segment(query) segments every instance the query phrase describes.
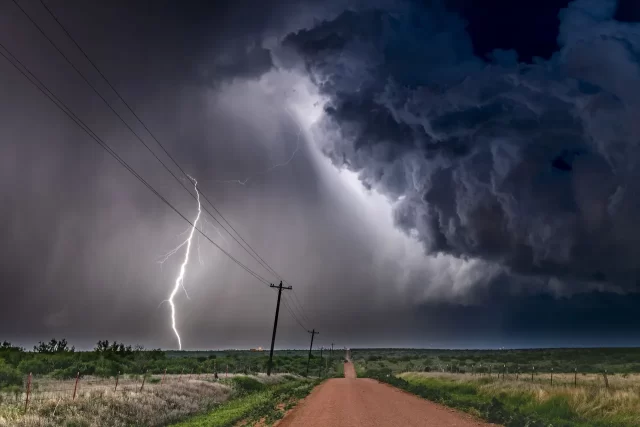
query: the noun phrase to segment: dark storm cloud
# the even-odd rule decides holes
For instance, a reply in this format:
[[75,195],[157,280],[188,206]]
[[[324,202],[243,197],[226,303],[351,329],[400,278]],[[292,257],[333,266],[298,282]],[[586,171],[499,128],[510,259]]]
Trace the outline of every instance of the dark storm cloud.
[[[367,292],[368,286],[381,278],[391,283],[395,269],[382,275],[370,268],[374,255],[368,234],[359,227],[361,221],[319,173],[280,94],[269,95],[255,76],[266,69],[263,55],[253,61],[243,59],[241,53],[262,50],[257,40],[271,29],[290,25],[286,3],[265,13],[267,5],[256,6],[261,13],[247,13],[247,2],[223,11],[168,2],[149,8],[143,2],[75,3],[73,8],[52,0],[50,7],[182,167],[196,178],[209,197],[253,247],[294,286],[306,309],[307,327],[318,327],[336,342],[349,338],[340,321],[318,325],[336,310],[360,322],[362,331],[381,312],[380,300],[388,310],[393,289]],[[187,225],[150,193],[5,62],[0,60],[0,98],[2,122],[0,152],[0,235],[3,239],[0,248],[0,336],[27,346],[39,340],[63,336],[80,348],[89,348],[99,338],[173,348],[177,345],[170,327],[166,299],[181,259],[174,257],[161,267],[156,260],[178,244]],[[203,265],[193,252],[185,285],[192,299],[178,294],[178,324],[187,348],[267,346],[276,295],[207,243],[201,242]],[[188,218],[195,217],[195,204],[12,3],[2,5],[0,39],[93,129]],[[36,2],[22,2],[26,9],[156,153],[171,164]],[[283,307],[278,346],[306,346],[307,335]],[[252,269],[275,283],[275,279],[228,237],[220,238],[210,218],[205,232]],[[223,180],[243,180],[286,160],[298,146],[296,160],[243,186]],[[205,85],[198,75],[203,68],[211,73]],[[301,14],[313,19],[313,7]]]
[[[427,252],[482,259],[502,266],[513,274],[535,280],[560,279],[566,287],[574,290],[602,286],[630,291],[638,289],[640,228],[634,222],[640,214],[637,123],[640,89],[640,26],[615,22],[616,3],[577,0],[560,12],[559,49],[549,60],[536,60],[533,64],[519,63],[517,51],[494,50],[489,62],[476,56],[473,41],[461,16],[437,2],[401,3],[392,8],[345,12],[336,18],[286,36],[280,56],[281,66],[305,69],[327,101],[322,127],[330,139],[325,151],[335,164],[358,172],[364,185],[375,188],[398,202],[395,209],[396,224],[422,241]],[[300,62],[290,55],[289,50],[297,52]]]
[[[565,338],[574,330],[597,341],[617,329],[631,333],[634,298],[606,291],[632,289],[637,273],[632,263],[638,236],[632,221],[638,212],[633,120],[636,110],[635,27],[608,22],[606,14],[572,12],[561,19],[547,12],[543,26],[556,27],[530,39],[501,37],[506,21],[492,35],[469,1],[451,2],[439,9],[434,1],[408,9],[400,3],[371,12],[368,1],[173,2],[94,2],[52,0],[46,2],[184,168],[197,178],[208,196],[259,253],[294,286],[306,309],[305,326],[320,328],[319,345],[395,345],[496,346],[540,336],[557,326]],[[175,348],[164,300],[174,280],[179,257],[159,266],[155,261],[178,243],[187,225],[130,176],[5,63],[0,62],[0,183],[0,336],[28,346],[38,340],[64,336],[79,347],[90,347],[98,338]],[[201,241],[203,264],[193,257],[185,283],[191,298],[178,294],[178,323],[186,348],[267,346],[276,296],[214,248]],[[146,178],[190,218],[195,214],[194,201],[188,197],[11,4],[4,4],[0,16],[0,38]],[[285,63],[311,76],[328,100],[319,139],[307,142],[286,106],[295,78],[276,69]],[[360,172],[362,183],[394,200],[396,226],[414,236],[430,251],[428,257],[413,240],[404,238],[377,209],[387,204],[348,189],[333,167],[318,161],[316,142],[337,165]],[[22,3],[120,111],[121,105],[34,1]],[[282,306],[277,347],[306,347],[308,335]],[[251,268],[276,282],[228,237],[220,238],[211,219],[206,233]],[[537,9],[494,8],[495,17],[508,10],[516,21]],[[293,162],[266,174],[270,167],[287,159],[299,147]],[[603,292],[568,296],[586,286]],[[247,186],[224,182],[254,177]],[[275,47],[290,32],[284,43],[295,55]],[[601,313],[594,321],[586,318],[589,311]]]

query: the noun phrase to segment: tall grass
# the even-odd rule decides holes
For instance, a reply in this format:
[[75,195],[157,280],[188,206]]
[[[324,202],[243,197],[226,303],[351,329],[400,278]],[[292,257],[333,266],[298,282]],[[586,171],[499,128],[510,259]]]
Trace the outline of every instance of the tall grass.
[[529,377],[520,377],[517,381],[513,375],[503,379],[495,377],[439,373],[406,373],[398,376],[412,386],[426,393],[433,392],[433,396],[441,396],[441,402],[487,418],[489,409],[496,412],[495,416],[504,418],[499,420],[510,426],[508,419],[517,419],[514,414],[544,423],[549,422],[555,425],[580,426],[640,426],[640,375],[618,376],[609,376],[609,388],[605,388],[602,376],[578,376],[578,386],[573,385],[575,379],[574,375],[556,375],[552,386],[550,373],[544,375],[544,380],[539,376],[532,382]]
[[[122,381],[117,391],[113,392],[113,387],[81,387],[76,399],[72,400],[68,392],[61,396],[56,396],[52,390],[60,388],[60,382],[43,381],[34,395],[36,399],[30,403],[28,412],[24,414],[24,395],[18,400],[8,394],[4,394],[4,401],[0,401],[0,427],[50,427],[63,425],[70,427],[121,427],[134,425],[145,426],[164,426],[212,409],[237,394],[239,390],[233,382],[233,378],[251,378],[243,375],[235,375],[217,382],[201,379],[190,379],[184,378],[180,381],[168,378],[162,385],[158,381],[148,380],[140,392],[140,383],[133,379]],[[274,384],[289,380],[287,375],[275,375],[269,378],[265,376],[254,377],[259,384],[265,383]]]

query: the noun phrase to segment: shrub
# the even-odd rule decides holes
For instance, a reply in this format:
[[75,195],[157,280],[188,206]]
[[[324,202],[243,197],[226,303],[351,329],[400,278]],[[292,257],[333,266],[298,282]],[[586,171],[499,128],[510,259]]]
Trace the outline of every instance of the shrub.
[[246,394],[255,392],[262,391],[267,387],[262,383],[253,378],[247,377],[234,377],[232,380],[236,389],[241,394]]
[[18,370],[17,370],[10,365],[6,364],[3,359],[0,359],[0,389],[7,387],[13,386],[17,386],[22,384],[22,377]]
[[42,375],[47,374],[51,372],[52,368],[51,364],[47,358],[40,357],[35,359],[35,357],[22,360],[18,365],[18,370],[23,374],[27,374],[32,373],[35,375]]

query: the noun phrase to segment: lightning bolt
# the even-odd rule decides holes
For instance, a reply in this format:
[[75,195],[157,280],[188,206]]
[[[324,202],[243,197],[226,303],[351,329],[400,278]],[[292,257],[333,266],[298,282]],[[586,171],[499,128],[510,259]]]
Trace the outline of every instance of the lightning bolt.
[[295,119],[291,113],[288,108],[285,108],[287,112],[298,126],[298,131],[296,134],[297,137],[296,146],[294,150],[288,159],[284,162],[277,164],[273,165],[267,169],[259,173],[249,176],[243,180],[239,179],[225,180],[218,180],[213,182],[228,183],[233,183],[238,184],[244,186],[249,182],[260,176],[265,175],[269,173],[278,168],[283,167],[288,165],[292,162],[300,148],[300,137],[302,133],[302,129],[299,123]]
[[[197,198],[198,209],[197,214],[192,226],[187,230],[189,233],[187,239],[163,256],[159,263],[162,264],[170,257],[178,252],[182,248],[186,246],[183,262],[182,263],[172,291],[166,301],[169,303],[171,310],[171,326],[177,338],[180,351],[182,349],[181,338],[176,326],[176,312],[175,305],[173,300],[181,287],[183,289],[188,299],[188,295],[184,283],[184,277],[186,273],[186,268],[189,260],[193,238],[202,212],[201,208],[200,195],[197,186],[197,181],[189,175],[189,178],[193,183]],[[186,231],[180,234],[181,235],[186,234]]]

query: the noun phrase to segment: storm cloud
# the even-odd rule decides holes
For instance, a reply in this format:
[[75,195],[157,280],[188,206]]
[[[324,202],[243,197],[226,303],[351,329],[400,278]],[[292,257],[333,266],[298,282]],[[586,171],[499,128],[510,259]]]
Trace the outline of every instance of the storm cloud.
[[[525,3],[518,8],[495,2],[484,16],[467,0],[439,2],[357,1],[184,2],[116,1],[105,3],[52,0],[46,2],[147,125],[256,251],[295,288],[296,296],[285,292],[276,347],[307,347],[307,329],[319,329],[318,345],[375,346],[471,346],[620,344],[635,338],[638,267],[634,266],[640,234],[634,220],[638,213],[637,120],[639,31],[630,11],[612,2],[557,1],[565,10]],[[100,338],[167,348],[176,347],[165,302],[180,261],[176,257],[159,266],[158,259],[178,244],[187,224],[129,175],[3,60],[0,64],[0,302],[0,337],[26,346],[54,336],[67,338],[79,348],[89,348]],[[177,295],[178,321],[185,348],[265,347],[270,337],[276,294],[202,239],[189,265],[184,292]],[[125,159],[189,219],[196,213],[195,203],[161,167],[11,2],[0,6],[0,41],[28,66]],[[37,2],[20,2],[160,157],[171,164]],[[272,282],[279,281],[255,261],[209,217],[203,231],[240,261]],[[517,24],[536,12],[544,16],[533,23]],[[542,34],[526,37],[542,25]]]
[[447,254],[464,259],[478,259],[501,266],[504,271],[529,283],[546,283],[556,290],[577,291],[603,287],[615,291],[637,291],[640,271],[637,265],[640,230],[634,223],[640,212],[638,202],[638,104],[640,97],[640,25],[614,21],[617,2],[576,0],[559,13],[559,49],[549,59],[537,58],[520,63],[517,51],[496,49],[485,58],[477,57],[463,17],[440,2],[399,2],[393,7],[346,11],[336,18],[286,36],[279,54],[281,67],[300,70],[311,78],[324,100],[324,114],[317,126],[325,136],[322,149],[336,166],[357,172],[362,184],[385,195],[394,203],[395,224],[422,243],[427,254]]

